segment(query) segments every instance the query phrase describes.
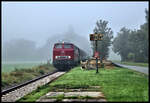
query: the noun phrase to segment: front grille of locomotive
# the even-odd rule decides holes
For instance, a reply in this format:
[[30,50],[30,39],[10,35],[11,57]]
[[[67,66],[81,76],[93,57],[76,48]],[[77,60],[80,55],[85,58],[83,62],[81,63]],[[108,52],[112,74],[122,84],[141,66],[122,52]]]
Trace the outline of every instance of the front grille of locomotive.
[[59,59],[70,59],[70,56],[57,56],[54,58]]

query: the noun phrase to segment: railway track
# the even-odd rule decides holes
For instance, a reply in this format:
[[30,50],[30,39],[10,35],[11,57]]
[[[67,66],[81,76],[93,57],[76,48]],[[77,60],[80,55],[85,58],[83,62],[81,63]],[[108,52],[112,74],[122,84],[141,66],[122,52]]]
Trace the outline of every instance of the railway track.
[[34,79],[18,85],[7,89],[6,90],[2,90],[1,94],[1,98],[2,102],[14,102],[22,97],[26,95],[34,90],[35,90],[40,86],[44,85],[51,82],[62,75],[66,73],[67,72],[60,72],[56,70],[57,71],[55,71],[51,73],[46,74]]

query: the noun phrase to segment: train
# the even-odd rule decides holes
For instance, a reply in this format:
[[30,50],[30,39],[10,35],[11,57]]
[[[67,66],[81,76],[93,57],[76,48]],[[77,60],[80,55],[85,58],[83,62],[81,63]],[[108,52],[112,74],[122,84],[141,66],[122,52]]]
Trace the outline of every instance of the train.
[[78,65],[79,64],[81,60],[85,60],[87,55],[87,53],[75,45],[75,44],[67,42],[64,42],[60,43],[55,43],[53,47],[53,66],[57,69],[61,71],[64,71],[69,69],[73,67]]

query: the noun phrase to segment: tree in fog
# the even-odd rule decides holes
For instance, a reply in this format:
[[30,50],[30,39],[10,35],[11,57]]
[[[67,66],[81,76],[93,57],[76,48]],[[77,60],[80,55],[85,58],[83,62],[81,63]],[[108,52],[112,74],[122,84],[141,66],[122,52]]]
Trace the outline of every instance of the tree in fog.
[[145,58],[145,62],[148,62],[148,55],[149,51],[148,53],[149,47],[149,36],[148,31],[149,33],[148,29],[149,31],[148,25],[149,27],[149,12],[146,8],[145,10],[145,14],[146,14],[145,18],[146,20],[146,24],[145,22],[142,26],[141,24],[141,31],[144,36],[143,39],[143,44],[145,45],[144,48],[143,53]]
[[130,43],[132,44],[130,44],[132,47],[132,52],[133,52],[135,56],[134,61],[137,62],[148,62],[148,50],[149,46],[148,41],[149,43],[148,32],[148,28],[149,20],[148,22],[149,18],[148,11],[147,9],[145,10],[146,16],[145,15],[146,22],[142,25],[141,25],[139,30],[135,30],[133,31],[131,36],[130,37]]
[[148,36],[148,31],[149,17],[148,13],[149,13],[147,9],[145,10],[146,16],[145,15],[146,21],[147,22],[140,26],[140,29],[136,30],[131,30],[124,28],[122,28],[115,39],[114,38],[113,44],[113,48],[114,52],[120,54],[122,61],[126,61],[143,62],[148,62],[148,46],[149,48],[148,41],[149,41]]
[[22,39],[18,39],[16,40],[12,40],[8,42],[4,43],[3,52],[3,60],[6,61],[15,61],[26,60],[24,61],[29,60],[34,60],[34,58],[36,54],[36,47],[35,42],[28,40]]
[[129,37],[131,30],[128,29],[124,27],[122,28],[121,29],[119,33],[118,31],[117,37],[114,39],[113,44],[113,51],[121,56],[121,61],[123,61],[127,60],[128,53],[130,52]]
[[[112,32],[111,28],[108,27],[108,21],[102,20],[101,19],[96,22],[96,26],[93,31],[95,33],[93,34],[98,33],[103,34],[103,39],[102,37],[103,40],[102,41],[98,41],[97,51],[99,52],[100,56],[101,59],[105,58],[106,60],[108,58],[109,52],[109,47],[111,44],[111,40],[113,37],[113,30]],[[95,41],[91,41],[93,51],[96,51],[94,50],[95,46]]]

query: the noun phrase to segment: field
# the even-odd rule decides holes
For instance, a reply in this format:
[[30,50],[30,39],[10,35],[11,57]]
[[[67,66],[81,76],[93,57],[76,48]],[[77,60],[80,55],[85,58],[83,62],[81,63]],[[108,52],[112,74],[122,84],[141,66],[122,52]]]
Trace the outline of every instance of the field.
[[76,67],[53,82],[44,86],[40,87],[36,90],[17,101],[27,102],[31,101],[34,102],[39,98],[47,93],[51,91],[56,91],[60,89],[64,89],[65,91],[69,91],[69,89],[80,89],[84,88],[89,89],[90,86],[100,86],[100,88],[96,90],[98,91],[102,91],[104,94],[108,102],[123,102],[121,101],[130,102],[137,102],[148,101],[148,93],[149,87],[148,80],[148,76],[144,74],[128,69],[124,68],[115,67],[112,69],[105,69],[103,68],[99,69],[99,73],[98,74],[94,73],[97,71],[93,70],[86,70],[84,71],[79,68],[81,67]]
[[31,68],[35,66],[37,66],[44,63],[45,62],[36,62],[30,61],[32,62],[4,62],[6,63],[2,62],[2,72],[6,72],[4,73],[9,72],[13,72],[11,71],[15,70],[15,68],[20,69],[27,68],[27,69]]

